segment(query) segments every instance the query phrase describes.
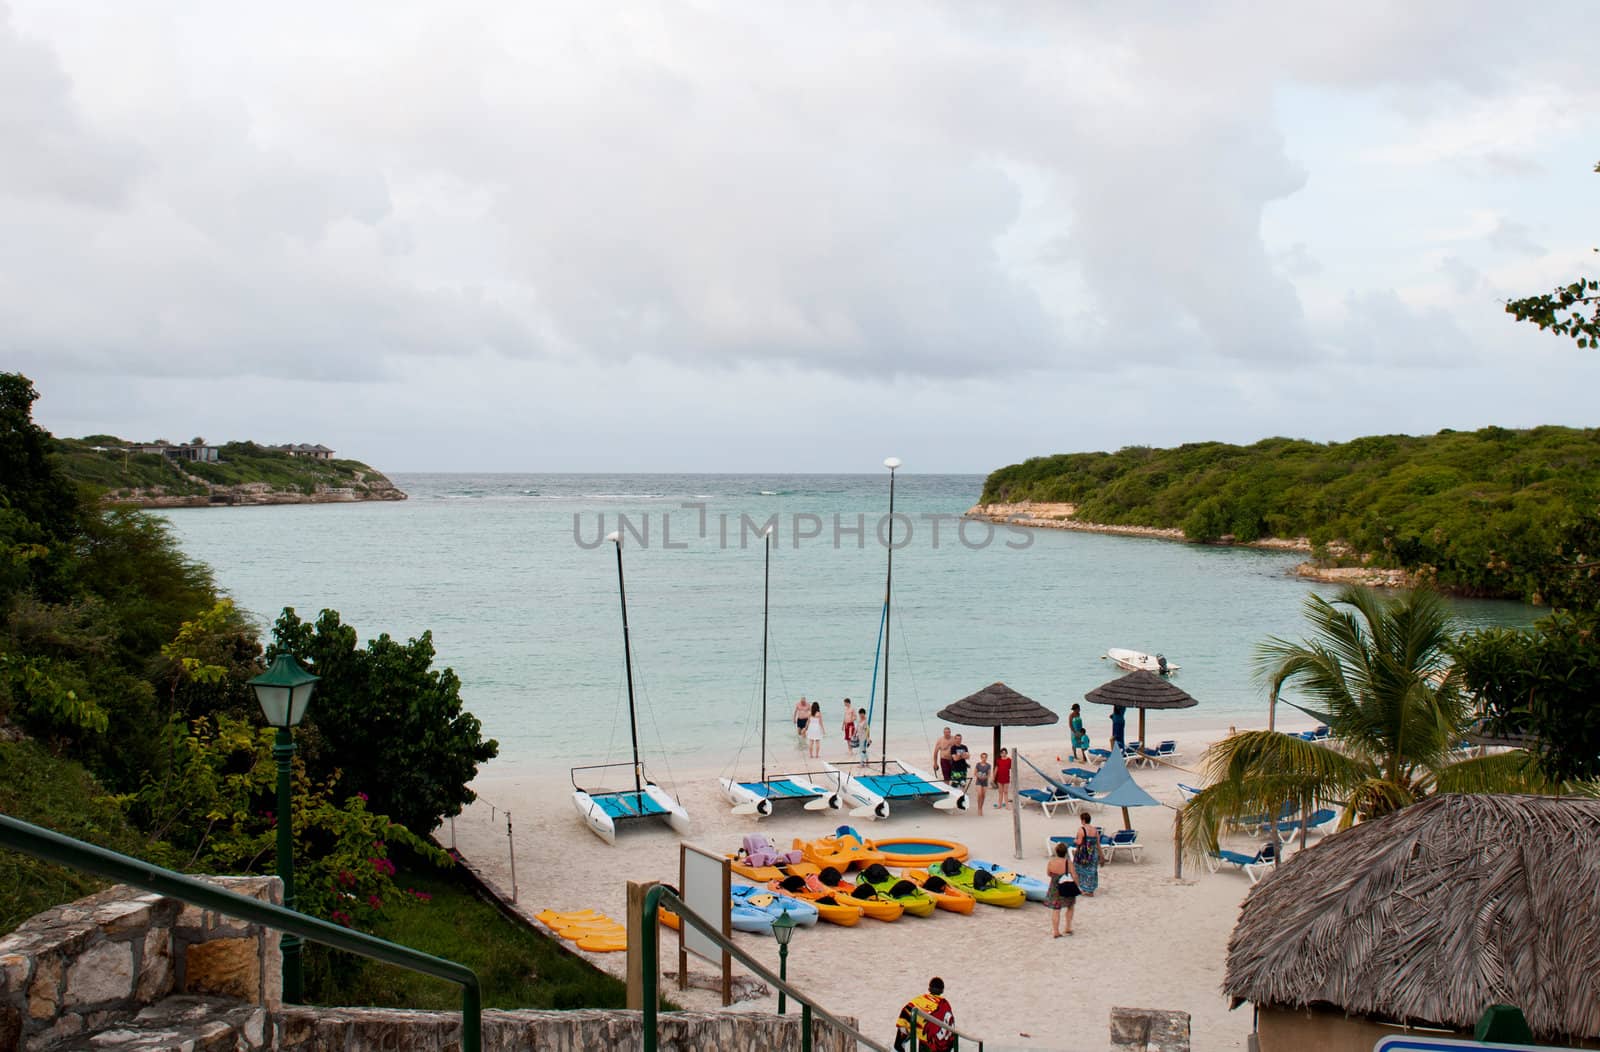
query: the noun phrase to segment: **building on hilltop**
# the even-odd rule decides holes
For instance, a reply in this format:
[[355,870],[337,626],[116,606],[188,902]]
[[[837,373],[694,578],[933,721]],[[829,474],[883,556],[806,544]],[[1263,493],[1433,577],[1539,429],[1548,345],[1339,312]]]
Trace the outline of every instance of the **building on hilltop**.
[[172,444],[161,439],[153,443],[133,445],[126,448],[125,452],[131,453],[160,455],[170,459],[203,462],[221,462],[219,447],[207,444],[202,441],[179,444]]
[[331,460],[334,456],[334,450],[320,444],[313,445],[301,443],[264,447],[271,451],[280,452],[296,457],[323,460]]
[[1594,907],[1600,882],[1600,799],[1504,794],[1441,794],[1329,837],[1281,864],[1281,870],[1250,892],[1229,942],[1224,990],[1235,1007],[1248,1000],[1256,1009],[1253,1047],[1263,1052],[1368,1052],[1379,1038],[1415,1028],[1447,1031],[1447,1036],[1472,1039],[1474,1026],[1491,1005],[1519,1007],[1540,1044],[1600,1045],[1600,911]]

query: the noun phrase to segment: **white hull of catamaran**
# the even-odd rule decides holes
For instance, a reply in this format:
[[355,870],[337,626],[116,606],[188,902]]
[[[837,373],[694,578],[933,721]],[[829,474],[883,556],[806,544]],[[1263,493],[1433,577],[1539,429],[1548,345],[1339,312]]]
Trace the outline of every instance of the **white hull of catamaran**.
[[[856,805],[850,812],[851,817],[878,820],[887,819],[891,812],[890,803],[884,796],[850,773],[828,764],[823,765],[834,778],[841,794],[850,802]],[[922,770],[893,759],[887,761],[901,772],[914,776],[945,795],[933,801],[934,808],[940,810],[966,810],[968,803],[965,792],[949,785]]]
[[[582,790],[575,790],[572,795],[575,807],[589,829],[606,842],[614,845],[616,836],[616,822],[593,798],[590,794]],[[663,817],[674,831],[681,835],[688,835],[691,827],[687,812],[678,801],[655,784],[646,782],[643,789],[644,794],[662,809],[663,814],[649,817]]]
[[[719,778],[719,783],[726,799],[733,804],[733,814],[754,815],[759,818],[770,816],[773,812],[773,799],[754,792],[735,779]],[[834,789],[807,778],[790,775],[784,775],[783,779],[804,790],[814,791],[814,795],[804,803],[803,808],[809,811],[819,811],[829,809],[838,809],[841,805],[838,792]]]

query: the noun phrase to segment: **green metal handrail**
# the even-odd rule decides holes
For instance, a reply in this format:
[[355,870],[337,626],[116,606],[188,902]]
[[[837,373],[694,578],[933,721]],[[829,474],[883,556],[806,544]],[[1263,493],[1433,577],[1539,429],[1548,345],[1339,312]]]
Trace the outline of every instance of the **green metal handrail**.
[[644,979],[643,1004],[643,1052],[658,1052],[659,954],[659,928],[657,921],[659,909],[665,906],[677,914],[682,924],[691,924],[763,980],[801,1004],[801,1052],[812,1052],[811,1024],[813,1013],[863,1046],[876,1052],[891,1052],[888,1047],[868,1038],[851,1026],[816,1005],[813,1000],[779,977],[750,954],[734,944],[713,924],[686,906],[679,896],[663,885],[649,887],[643,904],[642,947]]
[[462,987],[462,1052],[481,1052],[481,995],[478,976],[466,966],[217,887],[199,879],[172,871],[0,814],[0,846],[111,880],[166,895],[172,898],[332,947],[456,983]]

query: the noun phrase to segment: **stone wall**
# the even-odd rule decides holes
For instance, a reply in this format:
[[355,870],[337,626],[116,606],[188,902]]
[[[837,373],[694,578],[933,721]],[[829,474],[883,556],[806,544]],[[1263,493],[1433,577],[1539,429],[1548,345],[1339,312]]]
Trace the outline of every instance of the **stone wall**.
[[[280,1049],[302,1052],[376,1052],[381,1049],[411,1052],[453,1052],[460,1047],[460,1015],[456,1013],[354,1008],[303,1008],[288,1006],[278,1013]],[[543,1052],[583,1052],[606,1049],[638,1049],[642,1042],[642,1014],[636,1011],[573,1010],[569,1011],[486,1011],[483,1016],[483,1050],[489,1052],[537,1049]],[[671,1012],[658,1015],[660,1047],[664,1052],[739,1052],[800,1047],[800,1016],[736,1012]],[[836,1031],[813,1022],[813,1048],[819,1052],[853,1052],[853,1047]]]
[[1113,1007],[1110,1018],[1111,1052],[1191,1052],[1191,1017],[1187,1012],[1152,1009]]
[[[277,934],[156,894],[119,886],[35,916],[0,941],[0,1050],[63,1047],[73,1036],[137,1017],[141,1011],[174,994],[212,995],[270,1010],[281,1000],[281,963]],[[212,878],[221,887],[262,901],[279,902],[282,894],[276,877]]]

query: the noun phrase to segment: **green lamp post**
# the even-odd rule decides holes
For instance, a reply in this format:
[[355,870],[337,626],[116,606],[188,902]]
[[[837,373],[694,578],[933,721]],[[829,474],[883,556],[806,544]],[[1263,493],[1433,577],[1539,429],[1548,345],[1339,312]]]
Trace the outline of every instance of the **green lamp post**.
[[[772,922],[772,933],[779,946],[780,980],[786,981],[786,966],[789,945],[796,927],[796,923],[785,908],[779,917]],[[786,992],[780,987],[778,998],[778,1014],[786,1014]]]
[[[291,729],[301,721],[319,677],[307,672],[289,654],[280,654],[265,673],[249,681],[268,724],[278,729],[273,753],[277,766],[277,871],[282,883],[285,909],[297,909],[293,872],[292,787],[292,759],[296,750]],[[283,999],[289,1003],[299,1003],[303,996],[301,938],[284,933],[280,942],[283,964]]]

